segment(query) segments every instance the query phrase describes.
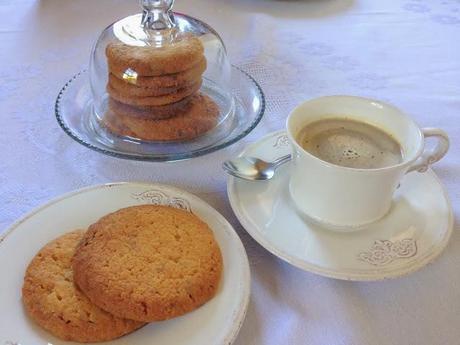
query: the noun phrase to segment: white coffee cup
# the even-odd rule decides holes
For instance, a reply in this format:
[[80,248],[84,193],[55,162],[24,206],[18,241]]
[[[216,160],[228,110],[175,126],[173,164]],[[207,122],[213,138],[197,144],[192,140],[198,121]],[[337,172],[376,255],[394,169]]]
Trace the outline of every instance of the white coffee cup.
[[[292,166],[289,187],[291,197],[298,209],[311,219],[329,228],[340,231],[354,231],[383,217],[390,209],[394,192],[404,175],[412,171],[425,172],[431,164],[440,160],[448,152],[449,142],[447,134],[440,129],[430,128],[420,128],[410,117],[393,106],[376,100],[350,96],[327,96],[304,102],[292,111],[287,120],[287,132],[292,148]],[[328,118],[345,118],[364,122],[376,126],[393,136],[401,145],[404,153],[403,162],[393,166],[375,169],[358,169],[334,165],[320,159],[303,149],[297,140],[299,132],[309,123]],[[428,136],[438,139],[432,151],[425,148],[425,140]]]

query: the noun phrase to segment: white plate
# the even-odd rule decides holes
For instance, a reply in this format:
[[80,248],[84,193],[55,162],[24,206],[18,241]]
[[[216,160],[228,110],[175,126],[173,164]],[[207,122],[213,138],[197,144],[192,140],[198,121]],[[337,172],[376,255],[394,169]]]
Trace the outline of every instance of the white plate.
[[59,340],[37,326],[25,314],[21,300],[21,289],[25,270],[29,262],[40,248],[49,241],[68,231],[78,228],[85,228],[104,215],[124,207],[147,203],[164,204],[189,210],[201,218],[211,227],[222,251],[224,267],[222,280],[216,296],[210,301],[198,309],[179,318],[161,322],[151,323],[127,336],[106,343],[116,345],[146,345],[150,344],[187,345],[201,345],[232,344],[244,319],[249,299],[250,289],[250,272],[245,250],[239,238],[229,223],[213,208],[197,197],[173,187],[155,184],[127,183],[114,183],[86,188],[76,191],[54,200],[34,211],[12,226],[0,240],[0,275],[1,279],[0,304],[2,311],[0,315],[0,344],[16,345],[48,345],[71,344]]
[[[433,171],[422,173],[415,172],[406,175],[395,195],[392,208],[388,215],[381,220],[355,233],[337,233],[309,223],[302,215],[296,212],[289,195],[288,186],[290,163],[285,163],[272,180],[251,182],[232,177],[228,179],[228,194],[231,205],[237,217],[249,234],[270,252],[297,267],[320,275],[339,279],[364,281],[379,280],[398,277],[418,270],[436,258],[446,246],[452,231],[453,217],[450,203],[443,187]],[[241,155],[253,156],[271,161],[290,152],[290,147],[287,136],[282,131],[268,135],[245,149]]]

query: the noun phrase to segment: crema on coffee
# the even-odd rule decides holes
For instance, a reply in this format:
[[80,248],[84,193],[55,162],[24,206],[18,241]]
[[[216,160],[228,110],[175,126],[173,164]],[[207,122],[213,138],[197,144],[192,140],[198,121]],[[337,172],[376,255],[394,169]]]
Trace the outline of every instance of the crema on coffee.
[[378,127],[362,122],[345,118],[329,118],[310,123],[303,128],[298,134],[297,141],[302,147],[306,151],[320,159],[333,164],[350,168],[365,169],[373,169],[382,168],[395,165],[401,163],[403,159],[403,151],[401,146],[393,136]]

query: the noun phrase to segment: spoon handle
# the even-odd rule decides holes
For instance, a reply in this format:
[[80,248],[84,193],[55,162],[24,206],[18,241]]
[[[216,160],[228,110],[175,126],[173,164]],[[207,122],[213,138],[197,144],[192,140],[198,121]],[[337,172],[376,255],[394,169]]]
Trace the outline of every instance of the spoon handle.
[[292,158],[291,154],[287,154],[289,155],[285,155],[273,161],[272,163],[275,167],[275,168],[291,160]]

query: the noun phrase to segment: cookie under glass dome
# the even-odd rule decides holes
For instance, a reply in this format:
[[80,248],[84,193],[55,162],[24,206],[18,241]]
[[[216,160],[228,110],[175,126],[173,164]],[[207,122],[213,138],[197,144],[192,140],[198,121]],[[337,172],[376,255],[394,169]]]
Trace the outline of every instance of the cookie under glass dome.
[[217,150],[235,142],[250,132],[260,120],[265,106],[262,91],[252,77],[229,63],[225,46],[220,37],[211,27],[199,20],[185,15],[172,12],[173,0],[142,1],[142,13],[129,16],[110,25],[102,32],[91,53],[89,71],[82,72],[70,80],[61,91],[56,102],[56,113],[59,123],[71,137],[88,147],[107,154],[125,158],[158,161],[169,161],[189,158]]

